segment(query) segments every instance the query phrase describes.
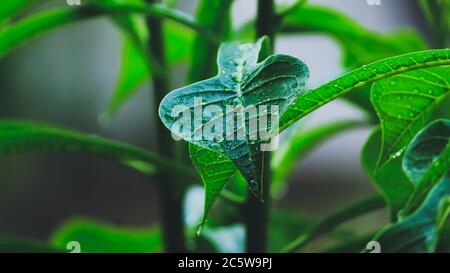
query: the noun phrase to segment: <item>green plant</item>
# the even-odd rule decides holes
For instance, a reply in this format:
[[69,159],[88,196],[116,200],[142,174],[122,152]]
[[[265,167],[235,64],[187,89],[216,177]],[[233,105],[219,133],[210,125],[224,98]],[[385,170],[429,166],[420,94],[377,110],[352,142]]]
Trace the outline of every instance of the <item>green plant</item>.
[[[97,16],[108,16],[123,32],[122,66],[116,90],[99,121],[106,124],[149,77],[153,84],[152,97],[161,105],[150,105],[161,118],[156,141],[160,150],[153,152],[131,145],[42,124],[9,120],[0,121],[0,154],[57,150],[98,154],[115,160],[146,175],[155,176],[160,190],[161,221],[159,226],[140,231],[121,230],[88,220],[69,222],[58,231],[51,243],[53,250],[63,250],[67,241],[79,238],[88,252],[209,251],[228,251],[217,241],[217,236],[235,231],[235,222],[246,227],[245,250],[251,252],[281,251],[286,252],[302,251],[315,238],[325,234],[339,242],[330,251],[362,251],[371,239],[381,242],[382,252],[432,252],[449,249],[447,217],[449,212],[450,126],[447,96],[450,88],[450,54],[448,37],[450,4],[446,1],[419,1],[429,21],[434,37],[434,49],[426,50],[426,44],[416,31],[404,30],[389,34],[380,34],[366,29],[342,14],[325,7],[313,6],[302,0],[294,1],[291,5],[277,7],[273,0],[258,0],[257,17],[236,30],[232,29],[231,0],[200,0],[195,19],[167,4],[138,0],[84,1],[82,7],[64,7],[41,11],[21,18],[20,14],[34,5],[40,5],[42,1],[9,0],[0,2],[0,58],[35,37],[66,24]],[[277,196],[295,166],[307,153],[328,139],[344,131],[363,126],[375,127],[363,148],[361,156],[362,164],[380,194],[343,209],[317,223],[295,213],[270,209],[273,198]],[[279,107],[279,131],[290,129],[292,133],[285,137],[276,151],[262,151],[261,146],[274,138],[251,140],[248,135],[241,140],[196,139],[172,129],[177,122],[171,112],[179,105],[186,105],[187,109],[195,111],[195,96],[207,104],[218,104],[223,109],[230,105],[244,107],[270,104]],[[303,62],[291,56],[274,54],[274,46],[278,33],[317,33],[330,36],[341,46],[346,74],[316,88],[306,88],[310,70]],[[305,131],[294,123],[329,102],[341,98],[348,100],[368,115],[365,121],[345,121],[325,125]],[[369,230],[361,239],[349,236],[339,227],[342,223],[386,206],[390,210],[392,224],[381,230]],[[194,223],[186,223],[183,217],[183,199],[191,185],[204,184],[205,200],[202,216]],[[0,239],[0,251],[50,251],[51,247],[14,239]],[[181,62],[190,64],[186,79],[187,86],[168,92],[171,87],[168,71]],[[208,213],[219,198],[226,201],[219,214],[223,219],[208,219]],[[172,140],[171,133],[185,140],[177,143]],[[217,125],[214,115],[205,121]],[[241,128],[233,123],[233,134]],[[256,112],[257,121],[262,118],[262,112]],[[187,247],[188,241],[195,242],[195,247]],[[205,130],[204,124],[194,130]],[[214,62],[217,54],[218,68]]]

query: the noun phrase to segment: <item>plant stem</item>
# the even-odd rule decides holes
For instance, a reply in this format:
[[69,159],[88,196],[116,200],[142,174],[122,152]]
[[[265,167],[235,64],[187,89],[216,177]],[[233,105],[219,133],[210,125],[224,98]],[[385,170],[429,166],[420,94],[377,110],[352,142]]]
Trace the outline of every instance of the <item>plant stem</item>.
[[[159,207],[162,231],[165,248],[166,252],[186,252],[183,219],[183,212],[182,203],[184,187],[179,181],[168,175],[162,172],[158,174],[159,185]],[[153,75],[153,96],[155,104],[159,104],[169,89],[167,70],[163,38],[162,22],[160,18],[149,17],[147,20],[147,25],[150,32],[149,49],[153,57],[156,58],[155,62],[159,64],[161,70],[167,73]],[[164,126],[160,121],[156,130],[156,136],[157,148],[162,156],[167,158],[176,159],[176,154],[175,145],[172,140],[170,132]],[[151,3],[156,0],[146,0]],[[155,109],[159,109],[156,105]]]
[[[270,196],[270,182],[271,178],[270,167],[270,162],[271,156],[270,152],[264,152],[262,191],[264,203],[262,203],[252,196],[248,196],[244,209],[246,225],[246,248],[247,252],[256,253],[260,253],[267,252],[268,226],[269,218]],[[258,0],[258,6],[256,28],[257,38],[266,35],[270,38],[270,48],[264,55],[269,55],[273,52],[273,48],[275,35],[275,22],[276,18],[273,0]],[[260,58],[265,58],[268,56],[262,56],[261,54]]]

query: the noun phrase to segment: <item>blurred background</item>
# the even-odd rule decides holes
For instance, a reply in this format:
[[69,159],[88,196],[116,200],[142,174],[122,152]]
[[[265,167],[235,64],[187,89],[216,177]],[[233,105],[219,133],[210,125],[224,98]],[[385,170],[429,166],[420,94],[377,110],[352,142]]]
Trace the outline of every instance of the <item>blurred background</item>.
[[[0,117],[32,120],[45,122],[132,143],[150,149],[154,148],[155,109],[151,109],[150,84],[146,84],[120,111],[108,126],[99,126],[98,117],[110,99],[117,81],[120,63],[121,45],[120,34],[115,26],[107,18],[98,18],[66,26],[30,43],[0,60]],[[91,155],[52,153],[35,155],[19,155],[0,157],[0,234],[40,239],[47,239],[58,226],[66,220],[75,216],[86,216],[119,226],[134,227],[148,227],[158,220],[157,192],[150,179],[109,160]],[[297,168],[291,179],[289,188],[276,206],[293,210],[315,217],[321,217],[337,208],[376,192],[360,165],[359,152],[371,129],[367,128],[350,131],[335,138],[311,153]],[[334,7],[368,28],[381,32],[386,32],[405,27],[412,27],[426,33],[425,21],[415,1],[405,0],[382,0],[381,6],[369,6],[365,0],[310,0],[311,4],[317,4]],[[297,56],[309,65],[311,72],[310,87],[314,87],[331,79],[342,73],[340,50],[332,39],[319,35],[290,36],[279,36],[276,46],[276,52]],[[363,115],[357,109],[342,101],[335,101],[313,113],[306,121],[306,126],[313,126],[328,121],[346,118],[362,119]],[[236,0],[233,8],[235,27],[255,15],[256,0]],[[381,211],[350,224],[356,228],[361,225],[380,226],[387,222],[387,211]],[[172,87],[178,87],[183,84],[185,67],[181,65],[173,71]],[[196,0],[181,0],[177,7],[189,13],[195,13]],[[51,5],[61,5],[63,1],[55,1]]]

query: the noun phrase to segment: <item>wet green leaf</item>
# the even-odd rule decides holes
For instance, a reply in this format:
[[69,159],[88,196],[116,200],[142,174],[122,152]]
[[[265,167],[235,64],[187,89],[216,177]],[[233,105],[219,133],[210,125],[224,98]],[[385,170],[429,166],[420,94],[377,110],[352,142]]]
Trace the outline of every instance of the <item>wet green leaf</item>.
[[450,203],[448,198],[450,195],[450,176],[444,176],[430,193],[422,205],[412,214],[382,230],[373,240],[379,242],[381,246],[381,252],[386,253],[394,252],[401,253],[409,252],[407,253],[434,252],[436,248],[440,229],[447,218],[449,213]]
[[423,200],[440,179],[443,176],[450,170],[450,120],[438,120],[429,125],[416,135],[406,151],[403,163],[403,168],[406,174],[416,187],[413,195],[405,211],[406,214],[415,209]]
[[53,235],[51,239],[52,245],[58,248],[65,249],[70,242],[75,242],[79,243],[81,253],[142,253],[161,252],[163,248],[161,235],[158,228],[137,229],[113,227],[113,226],[86,219],[73,219],[63,224]]
[[[406,151],[403,165],[406,172],[416,186],[416,190],[411,200],[419,200],[413,204],[419,204],[417,209],[409,205],[406,212],[402,212],[399,221],[389,226],[380,232],[374,239],[380,243],[382,252],[434,252],[438,241],[439,234],[447,219],[450,212],[450,168],[449,162],[450,124],[448,120],[440,120],[431,124],[417,134]],[[425,196],[424,198],[418,199],[415,196]],[[418,201],[423,201],[421,205]]]
[[193,163],[201,177],[204,184],[205,194],[205,200],[203,216],[201,227],[206,220],[207,215],[210,209],[222,191],[225,186],[235,174],[236,170],[232,162],[226,157],[220,154],[218,155],[203,147],[191,144],[189,147],[189,152]]
[[[245,121],[245,125],[237,125],[233,122],[232,128],[227,128],[227,122],[224,114],[230,111],[227,106],[234,106],[237,111],[247,111],[251,106],[272,105],[278,106],[281,115],[287,108],[304,89],[305,83],[309,75],[306,65],[298,59],[284,55],[273,55],[261,63],[257,63],[262,40],[255,44],[226,43],[221,46],[218,57],[219,75],[213,78],[185,87],[173,91],[166,96],[161,103],[159,112],[162,122],[177,136],[192,143],[222,154],[231,159],[234,164],[241,172],[248,182],[253,192],[259,196],[261,192],[262,158],[261,146],[264,142],[261,137],[253,140],[245,126],[249,123],[249,115],[245,114],[241,115]],[[195,111],[200,107],[208,106],[213,104],[215,114],[195,117]],[[239,140],[235,132],[244,131],[243,140]],[[258,120],[264,113],[256,111],[253,115]],[[204,136],[204,131],[212,135],[212,139],[208,140],[211,136]],[[250,134],[260,133],[261,128],[256,132],[250,132]],[[180,119],[176,119],[181,113],[183,117]],[[182,127],[185,122],[188,129]],[[217,130],[221,125],[223,130]],[[193,112],[194,118],[190,119]],[[230,140],[232,134],[234,140]],[[219,136],[215,135],[219,131]]]
[[399,157],[386,164],[375,172],[376,166],[378,159],[379,152],[381,148],[381,129],[377,126],[373,131],[364,145],[362,150],[361,157],[362,165],[368,175],[374,183],[376,188],[387,202],[392,220],[396,220],[397,218],[398,212],[404,208],[413,192],[414,188],[413,184],[409,180],[404,173],[402,169],[402,161],[403,157]]
[[394,159],[400,155],[417,132],[425,126],[431,117],[432,112],[449,93],[450,87],[450,66],[434,67],[400,74],[374,84],[372,88],[371,98],[380,119],[383,141],[379,159],[378,166],[382,166],[390,160]]

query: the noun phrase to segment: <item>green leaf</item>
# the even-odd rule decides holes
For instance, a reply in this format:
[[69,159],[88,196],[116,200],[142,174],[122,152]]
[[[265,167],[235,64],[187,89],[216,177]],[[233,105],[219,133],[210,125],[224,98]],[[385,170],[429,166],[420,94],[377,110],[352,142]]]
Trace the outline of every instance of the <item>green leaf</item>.
[[350,92],[359,88],[370,84],[377,81],[410,71],[431,67],[450,65],[450,49],[441,49],[439,50],[433,50],[410,53],[385,59],[366,65],[347,73],[340,77],[326,84],[307,92],[298,98],[294,104],[290,106],[286,112],[282,117],[280,123],[280,129],[284,129],[298,120],[329,102]]
[[[309,75],[306,65],[298,59],[284,55],[275,55],[258,64],[257,62],[262,40],[255,44],[226,43],[221,46],[218,54],[219,76],[172,91],[162,100],[159,111],[161,120],[167,128],[171,129],[173,134],[187,141],[222,154],[231,159],[234,164],[241,172],[248,182],[253,192],[259,197],[261,192],[262,156],[260,145],[264,143],[262,139],[252,140],[244,126],[237,126],[234,122],[228,126],[224,114],[230,111],[227,106],[235,106],[238,112],[240,112],[246,125],[249,123],[248,115],[242,113],[252,106],[258,106],[270,104],[278,106],[280,116],[304,89],[305,83]],[[191,113],[197,112],[200,106],[212,105],[217,106],[214,117],[198,116],[191,120]],[[244,130],[244,140],[231,139],[238,130]],[[209,136],[197,136],[204,131],[214,134],[212,140],[208,140]],[[215,129],[222,124],[223,132]],[[178,114],[183,114],[182,119],[177,119]],[[262,113],[255,113],[258,120]],[[196,119],[202,118],[200,125]],[[187,129],[193,125],[194,130]],[[185,127],[179,126],[187,122]],[[254,136],[258,132],[250,132]],[[224,138],[223,131],[227,134]]]
[[206,220],[208,213],[214,202],[220,194],[227,183],[228,183],[235,173],[235,168],[232,162],[224,156],[220,154],[218,155],[203,147],[191,144],[189,147],[189,152],[193,163],[198,172],[199,173],[204,184],[205,192],[205,199],[203,217],[198,233],[200,232]]
[[322,125],[305,132],[300,130],[291,136],[273,153],[271,162],[272,178],[271,192],[273,196],[278,195],[280,190],[294,168],[311,150],[340,133],[350,129],[359,127],[365,123],[358,121],[341,121],[328,124]]
[[56,247],[65,249],[70,242],[79,242],[81,253],[142,253],[161,252],[163,248],[161,236],[159,228],[138,229],[120,228],[114,227],[103,223],[99,223],[95,221],[86,219],[73,219],[63,224],[53,235],[51,239],[52,244]]
[[405,155],[403,163],[403,168],[406,174],[416,187],[413,195],[405,211],[406,214],[415,209],[423,200],[440,179],[450,170],[450,120],[438,120],[429,125],[416,135],[407,149]]
[[[411,199],[413,203],[410,202],[397,223],[392,224],[379,233],[374,239],[382,245],[382,252],[434,252],[437,244],[439,233],[447,218],[450,211],[450,166],[449,161],[450,125],[450,121],[445,120],[434,122],[418,133],[409,146],[405,154],[403,166],[405,171],[417,187]],[[420,204],[419,201],[423,201],[416,211],[411,204]],[[425,196],[427,198],[419,198]]]
[[162,169],[162,171],[195,181],[197,180],[188,167],[183,166],[144,149],[132,145],[110,140],[96,136],[88,135],[69,130],[57,128],[48,125],[26,122],[8,121],[0,120],[0,154],[8,154],[24,152],[60,151],[69,152],[86,152],[104,156],[118,161],[139,171],[146,173],[154,168]]
[[402,253],[434,252],[438,241],[439,232],[449,213],[450,204],[449,200],[450,192],[450,174],[445,175],[430,193],[422,205],[414,213],[391,225],[382,230],[373,240],[379,242],[381,246],[381,252],[385,253],[389,253],[393,252]]
[[48,10],[28,17],[12,25],[7,27],[0,32],[0,58],[13,49],[26,42],[44,33],[67,24],[87,18],[100,15],[120,15],[132,13],[141,14],[174,21],[200,32],[206,38],[213,41],[217,41],[217,38],[206,28],[198,23],[189,16],[177,10],[172,9],[164,5],[158,4],[132,3],[118,3],[112,2],[94,1],[77,8],[63,8]]
[[[231,29],[231,7],[234,0],[200,0],[198,4],[198,8],[196,17],[197,21],[215,32],[218,37],[222,40],[226,40]],[[189,82],[191,83],[206,79],[212,76],[216,73],[215,59],[218,49],[218,44],[210,41],[198,34],[197,34],[192,45],[191,51],[192,59],[189,75]]]
[[381,148],[381,129],[377,126],[373,131],[364,145],[362,150],[361,157],[362,165],[368,175],[374,183],[376,188],[385,199],[390,211],[391,219],[396,221],[398,212],[404,208],[413,192],[414,188],[413,184],[409,180],[404,173],[402,169],[402,156],[394,159],[380,168],[375,173],[376,166],[378,159],[379,152]]
[[450,66],[436,67],[415,71],[400,74],[374,84],[372,88],[371,98],[380,119],[383,141],[379,159],[378,166],[382,166],[402,153],[415,134],[426,125],[431,116],[432,112],[443,99],[449,94],[450,86]]

